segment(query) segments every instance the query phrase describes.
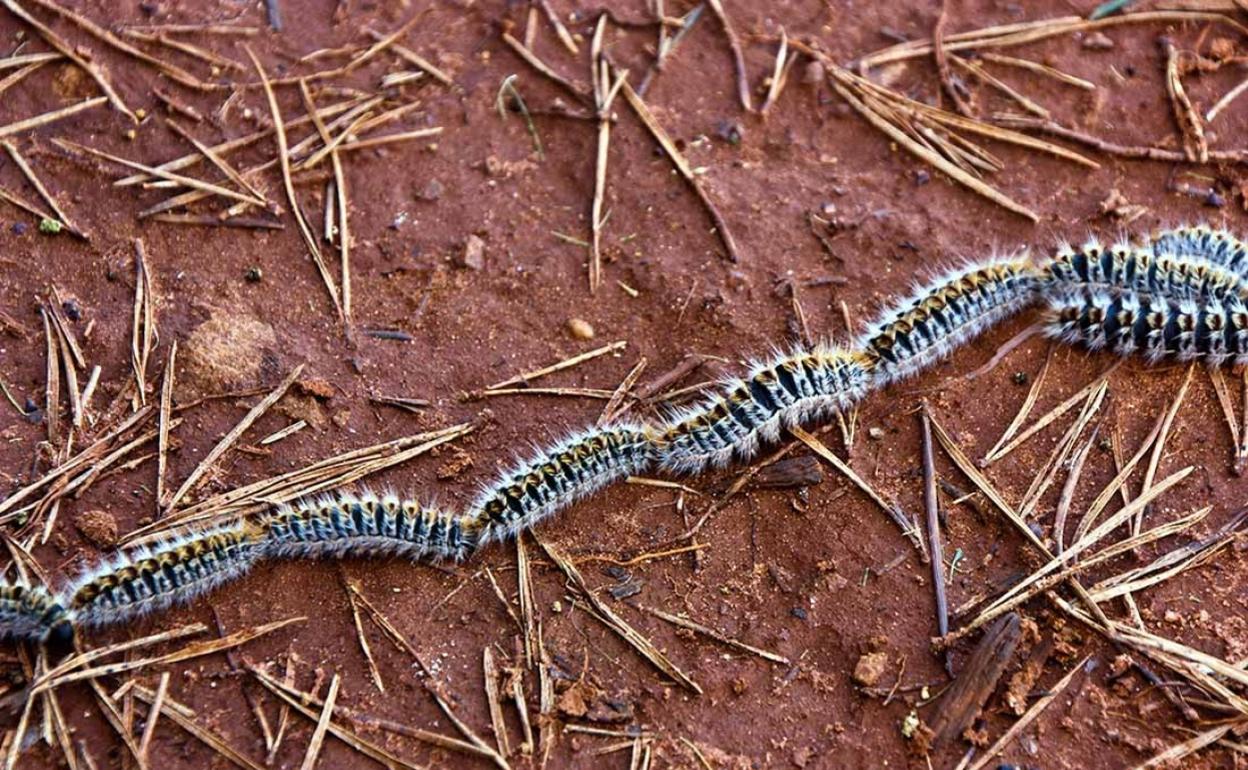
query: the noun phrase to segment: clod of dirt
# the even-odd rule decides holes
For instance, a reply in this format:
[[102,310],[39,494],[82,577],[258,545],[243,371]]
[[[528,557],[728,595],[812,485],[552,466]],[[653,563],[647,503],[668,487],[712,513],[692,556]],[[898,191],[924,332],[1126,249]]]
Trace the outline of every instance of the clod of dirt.
[[595,335],[595,331],[592,325],[583,319],[577,318],[568,319],[567,327],[570,334],[574,339],[583,340],[588,340],[593,339]]
[[223,312],[214,315],[193,330],[179,356],[182,370],[179,374],[179,382],[200,393],[216,393],[253,385],[259,382],[264,369],[275,366],[276,334],[270,326],[240,313]]
[[471,234],[467,237],[463,249],[456,262],[458,267],[480,271],[484,269],[485,263],[485,241],[475,234]]
[[852,676],[854,682],[864,687],[875,687],[881,682],[889,667],[889,657],[886,652],[880,651],[862,655],[856,663]]
[[119,538],[118,524],[112,514],[101,510],[91,510],[78,515],[74,521],[75,527],[84,538],[93,545],[101,549],[111,549],[117,545]]
[[416,196],[419,200],[430,202],[435,202],[441,198],[445,190],[444,185],[436,179],[431,179]]
[[455,447],[453,456],[439,467],[436,472],[436,477],[441,480],[445,480],[457,477],[473,465],[473,457],[465,451]]

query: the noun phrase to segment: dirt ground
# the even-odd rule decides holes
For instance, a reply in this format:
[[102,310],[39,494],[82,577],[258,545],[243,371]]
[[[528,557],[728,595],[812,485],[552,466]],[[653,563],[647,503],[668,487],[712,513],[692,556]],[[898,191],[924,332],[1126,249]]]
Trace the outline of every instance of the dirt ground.
[[[990,180],[1041,215],[1036,225],[969,192],[902,151],[856,115],[800,60],[767,119],[740,109],[730,48],[715,17],[703,16],[654,80],[645,100],[695,168],[737,240],[741,261],[731,264],[706,212],[636,117],[620,105],[611,136],[602,288],[587,291],[587,249],[556,234],[588,240],[598,128],[590,121],[540,113],[567,97],[500,41],[501,24],[525,25],[525,2],[284,2],[282,32],[268,30],[263,3],[87,2],[74,7],[105,25],[227,22],[264,28],[252,39],[188,34],[184,39],[245,63],[244,39],[275,77],[337,65],[343,57],[299,65],[297,58],[318,49],[357,47],[419,15],[402,42],[453,75],[454,85],[405,85],[398,98],[420,103],[401,128],[445,127],[441,136],[343,154],[349,183],[354,333],[346,336],[296,229],[275,171],[260,177],[270,199],[283,203],[283,231],[198,227],[137,219],[169,191],[110,185],[122,170],[57,148],[55,136],[153,165],[193,149],[168,128],[156,88],[211,118],[179,121],[204,141],[222,141],[270,123],[262,90],[242,89],[224,121],[212,117],[230,92],[194,93],[38,9],[31,12],[95,55],[128,103],[149,113],[139,127],[103,106],[13,138],[91,241],[40,234],[32,217],[0,204],[0,307],[28,332],[0,334],[0,376],[17,399],[43,405],[46,360],[37,300],[53,285],[82,309],[73,324],[89,366],[103,367],[95,405],[102,409],[130,378],[134,238],[142,238],[156,298],[158,338],[147,377],[156,389],[170,344],[180,346],[175,402],[276,383],[298,363],[307,382],[262,418],[224,458],[200,496],[284,472],[348,449],[470,420],[478,430],[446,449],[369,478],[369,485],[463,506],[502,463],[598,418],[602,400],[527,394],[469,401],[460,394],[619,339],[628,347],[542,381],[542,385],[613,390],[640,359],[643,385],[695,353],[714,359],[680,384],[709,379],[794,338],[792,284],[815,336],[842,340],[921,276],[963,258],[1202,219],[1246,231],[1235,165],[1199,167],[1190,184],[1216,187],[1221,200],[1166,189],[1175,165],[1094,154],[1099,170],[990,142],[1005,168]],[[621,567],[590,559],[580,569],[605,601],[701,685],[699,696],[665,678],[570,597],[562,574],[543,557],[534,564],[535,605],[554,676],[559,721],[647,735],[655,767],[955,767],[970,744],[956,739],[925,759],[901,733],[912,709],[929,724],[948,676],[930,641],[936,632],[930,568],[871,500],[826,465],[822,482],[799,490],[750,488],[717,513],[695,539],[702,550]],[[465,564],[440,569],[394,561],[268,564],[191,606],[91,637],[100,644],[216,617],[226,632],[298,615],[309,619],[241,647],[240,661],[298,661],[296,685],[310,691],[318,670],[341,675],[340,704],[412,727],[456,734],[422,686],[411,656],[365,625],[385,691],[371,679],[341,582],[350,578],[420,651],[463,720],[492,740],[482,676],[482,650],[517,661],[515,548],[492,546]],[[1173,704],[1136,674],[1112,676],[1113,648],[1039,598],[1024,608],[1035,627],[1007,668],[1007,679],[1051,631],[1058,638],[1028,703],[1089,655],[1069,686],[990,766],[1127,768],[1190,736]],[[922,399],[971,457],[981,457],[1013,419],[1050,346],[1032,337],[982,377],[966,378],[1035,318],[1007,322],[916,379],[867,399],[851,449],[834,428],[823,439],[874,487],[914,515],[923,511],[917,410]],[[1073,35],[1010,50],[1095,82],[1095,95],[1011,69],[999,75],[1053,111],[1054,119],[1124,144],[1178,147],[1158,38],[1194,49],[1227,28],[1155,23],[1106,29],[1110,47]],[[940,4],[727,1],[753,87],[770,74],[781,27],[792,39],[818,40],[838,62],[932,31]],[[619,485],[540,526],[539,535],[579,559],[600,554],[622,560],[669,545],[738,475],[732,470],[683,480],[706,498],[650,486]],[[1248,562],[1236,547],[1136,598],[1149,628],[1235,662],[1248,654]],[[1244,481],[1231,473],[1232,442],[1208,376],[1198,371],[1171,434],[1158,478],[1191,464],[1194,475],[1160,501],[1151,517],[1213,506],[1197,534],[1214,530],[1243,503]],[[155,461],[149,460],[63,502],[51,541],[33,553],[55,577],[73,573],[110,553],[110,522],[125,534],[155,515]],[[244,692],[275,720],[279,704],[220,654],[173,665],[169,693],[250,760],[263,764],[265,744]],[[949,589],[952,608],[1004,577],[1040,564],[1000,514],[947,499],[946,560],[961,551]],[[1126,361],[1113,374],[1099,429],[1133,452],[1183,381],[1185,369]],[[259,397],[211,400],[183,412],[167,474],[176,487]],[[80,73],[56,61],[0,96],[0,125],[98,93]],[[86,686],[61,688],[65,718],[98,767],[134,766]],[[47,470],[37,451],[46,427],[0,404],[0,474],[11,489]],[[598,6],[553,0],[582,50],[573,58],[541,16],[535,52],[578,82],[588,83],[586,50]],[[1080,3],[949,2],[948,32],[1092,10]],[[1009,499],[1018,501],[1072,420],[1073,411],[986,472]],[[625,767],[632,738],[567,731],[555,739],[547,767]],[[1108,356],[1057,348],[1034,414],[1045,412],[1113,363]],[[150,744],[151,767],[226,767],[226,761],[167,721]],[[485,767],[488,763],[358,724],[361,733],[421,767]],[[656,27],[615,27],[606,36],[610,56],[639,79],[653,58]],[[941,99],[930,57],[877,71],[876,77],[919,99]],[[676,612],[792,661],[781,665],[672,626],[641,608]],[[521,116],[496,112],[500,81],[514,73],[544,148],[539,158]],[[1094,447],[1073,508],[1085,507],[1115,473],[1109,451]],[[1210,125],[1212,148],[1240,147],[1248,109],[1243,98]],[[1187,81],[1193,101],[1206,108],[1244,76],[1234,67]],[[328,85],[372,90],[400,61],[389,51]],[[295,715],[273,767],[301,764],[314,724]],[[984,709],[983,735],[991,743],[1015,721],[1000,687]],[[883,651],[882,693],[868,693],[851,679],[861,655]],[[372,761],[328,737],[317,767],[363,767]],[[315,230],[320,230],[325,178],[297,189]],[[61,752],[38,740],[17,766],[58,767]],[[1113,190],[1143,214],[1127,226],[1101,208]],[[1213,746],[1190,760],[1189,767],[1235,767],[1232,750]],[[15,164],[3,158],[0,185],[35,201]],[[300,418],[311,426],[259,451],[246,448]],[[4,12],[0,32],[5,52],[30,28]],[[230,158],[247,166],[274,156],[268,139]],[[370,401],[379,394],[428,400],[414,413]],[[278,91],[286,120],[304,113],[296,87]],[[610,5],[620,19],[651,19],[644,1]],[[1047,528],[1062,484],[1046,494],[1034,518]],[[512,750],[522,742],[515,708],[504,709]],[[1004,109],[1000,96],[977,84],[981,110]],[[538,679],[528,670],[523,681],[536,720]],[[593,325],[592,341],[569,334],[573,317]],[[832,222],[825,245],[812,231],[811,214]],[[956,674],[974,646],[974,636],[950,656]],[[968,482],[940,455],[939,474],[965,487]],[[16,684],[21,670],[11,645],[0,651]],[[483,259],[463,259],[471,238],[484,242]],[[512,767],[541,764],[513,750]],[[512,606],[499,601],[487,568]],[[160,668],[139,677],[154,688]],[[252,81],[250,69],[221,77]]]

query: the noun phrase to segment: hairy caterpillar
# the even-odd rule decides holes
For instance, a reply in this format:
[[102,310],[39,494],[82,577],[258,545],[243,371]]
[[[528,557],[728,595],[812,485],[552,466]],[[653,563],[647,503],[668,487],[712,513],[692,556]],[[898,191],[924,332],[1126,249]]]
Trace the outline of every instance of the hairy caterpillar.
[[1183,226],[1161,231],[1151,238],[1148,244],[1157,255],[1170,255],[1181,258],[1200,258],[1240,275],[1248,275],[1248,245],[1226,230],[1205,224]]
[[118,556],[77,579],[65,591],[61,601],[71,614],[75,625],[91,627],[115,624],[197,598],[219,585],[245,573],[259,557],[258,532],[254,525],[241,522],[198,532],[191,532],[168,541]]
[[1209,297],[1219,299],[1248,296],[1248,285],[1243,276],[1201,256],[1163,251],[1157,254],[1149,246],[1133,246],[1122,241],[1107,247],[1093,237],[1080,247],[1060,246],[1051,261],[1044,265],[1042,279],[1046,290],[1086,289],[1090,290],[1129,291],[1172,298]]
[[54,642],[65,641],[72,637],[72,627],[70,615],[55,597],[42,587],[20,583],[0,586],[0,638],[46,640]]
[[910,297],[884,313],[859,340],[857,346],[873,360],[873,386],[882,387],[915,374],[991,327],[1030,304],[1036,297],[1040,279],[1040,272],[1023,256],[1005,259],[994,259],[951,272],[915,291]]
[[468,517],[477,521],[482,532],[481,543],[505,539],[614,482],[642,471],[652,463],[650,436],[645,426],[620,424],[575,434],[547,448],[538,450],[534,456],[506,473],[493,484],[483,488],[471,508]]
[[666,470],[683,473],[695,473],[710,467],[721,467],[733,460],[744,461],[753,456],[761,443],[778,441],[781,428],[827,417],[835,410],[846,408],[865,396],[871,363],[863,354],[843,349],[819,346],[812,351],[797,351],[754,365],[746,378],[726,381],[719,393],[696,407],[678,412],[653,439],[657,461]]
[[1050,299],[1046,330],[1049,335],[1064,342],[1084,345],[1095,350],[1108,349],[1120,355],[1143,354],[1151,363],[1167,358],[1182,360],[1201,359],[1214,366],[1230,361],[1241,363],[1248,361],[1248,308],[1237,298],[1221,301],[1215,299],[1193,300],[1140,295],[1129,291],[1113,294],[1101,291],[1076,291],[1057,295]]
[[74,629],[116,623],[192,599],[241,574],[260,560],[394,554],[414,559],[463,560],[481,545],[510,537],[613,482],[656,465],[670,471],[695,472],[753,456],[761,443],[778,439],[781,428],[821,419],[864,398],[868,393],[917,372],[1041,296],[1047,301],[1046,332],[1059,340],[1128,355],[1140,352],[1151,361],[1169,358],[1248,363],[1248,311],[1238,268],[1248,266],[1244,245],[1222,231],[1201,226],[1162,232],[1149,245],[1101,247],[1095,240],[1078,249],[1062,248],[1051,262],[1037,269],[1024,257],[988,260],[939,277],[884,313],[851,348],[798,349],[754,366],[745,378],[727,381],[716,396],[657,425],[625,424],[589,429],[540,450],[482,489],[468,510],[461,514],[391,496],[348,494],[276,508],[255,521],[188,533],[170,541],[114,558],[56,593],[26,585],[0,586],[0,636],[41,641],[71,637]]
[[290,506],[283,506],[263,519],[264,536],[260,546],[265,556],[284,559],[301,558],[340,557],[355,555],[380,556],[402,556],[413,559],[426,558],[461,560],[475,551],[480,532],[476,521],[388,495],[381,498],[368,494],[358,496],[343,492],[336,498],[326,498],[315,502],[303,501]]

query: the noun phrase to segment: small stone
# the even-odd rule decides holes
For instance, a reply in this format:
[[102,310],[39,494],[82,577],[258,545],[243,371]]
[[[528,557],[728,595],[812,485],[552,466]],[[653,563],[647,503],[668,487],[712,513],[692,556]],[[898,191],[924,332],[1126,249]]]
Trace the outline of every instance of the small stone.
[[1112,39],[1102,32],[1094,32],[1084,38],[1081,44],[1084,49],[1091,50],[1105,51],[1113,49],[1115,45]]
[[112,549],[118,544],[118,525],[112,514],[101,510],[93,510],[82,513],[75,518],[75,527],[86,540],[97,547],[103,549]]
[[431,179],[417,195],[417,198],[424,201],[433,202],[439,200],[442,196],[445,190],[444,186],[438,179]]
[[574,339],[583,340],[589,340],[595,338],[595,331],[592,325],[588,322],[579,318],[573,318],[568,320],[567,325],[568,331]]
[[462,253],[458,262],[460,267],[478,271],[484,269],[485,263],[485,241],[475,234],[471,234],[467,237]]
[[1029,380],[1029,376],[1027,372],[1019,371],[1014,373],[1012,379],[1014,384],[1020,386],[1028,384]]
[[809,747],[801,747],[794,750],[792,757],[792,762],[796,767],[801,768],[807,767],[814,755],[814,751]]
[[261,267],[249,267],[245,273],[245,280],[251,283],[259,283],[263,278],[263,273]]
[[799,606],[791,609],[791,615],[796,619],[804,621],[808,619],[808,613],[806,609]]
[[12,231],[14,234],[19,236],[24,235],[28,228],[27,223],[18,221],[12,227]]
[[868,429],[868,436],[870,439],[877,440],[884,438],[885,432],[883,428],[877,426],[873,426]]
[[1171,624],[1181,624],[1183,619],[1181,614],[1174,610],[1166,610],[1163,617],[1165,622]]
[[875,687],[880,683],[888,669],[890,663],[888,653],[883,651],[876,651],[861,656],[855,666],[852,676],[854,682],[864,687]]

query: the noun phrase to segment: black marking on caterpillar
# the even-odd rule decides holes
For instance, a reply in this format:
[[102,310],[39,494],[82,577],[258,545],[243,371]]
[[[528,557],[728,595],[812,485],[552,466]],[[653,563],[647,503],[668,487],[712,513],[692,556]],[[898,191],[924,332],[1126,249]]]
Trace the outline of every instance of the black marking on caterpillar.
[[1038,296],[1040,272],[1023,255],[1015,258],[992,259],[950,272],[916,289],[910,297],[885,311],[858,342],[857,347],[873,359],[874,387],[882,387],[913,375],[1029,304]]
[[517,466],[481,491],[467,516],[479,522],[482,532],[481,543],[507,539],[560,510],[616,481],[641,472],[652,463],[652,455],[649,432],[643,426],[619,424],[574,434],[550,447],[538,450],[533,457]]
[[697,473],[709,467],[723,467],[733,460],[743,461],[753,457],[761,445],[778,441],[781,429],[822,419],[851,406],[863,397],[868,389],[870,360],[861,354],[845,349],[821,346],[812,351],[799,350],[755,364],[745,378],[725,381],[718,394],[695,407],[677,412],[653,438],[656,461],[666,470],[682,473]]
[[1157,255],[1170,255],[1180,258],[1200,258],[1242,276],[1248,276],[1248,245],[1225,229],[1211,227],[1206,224],[1182,226],[1158,232],[1147,243]]
[[380,497],[371,494],[355,495],[345,492],[334,498],[299,502],[281,508],[265,517],[262,523],[264,534],[261,547],[265,556],[285,559],[360,556],[401,556],[415,560],[421,559],[461,561],[475,551],[481,530],[476,521],[391,495]]
[[1154,253],[1150,247],[1131,245],[1122,241],[1107,247],[1094,238],[1078,247],[1061,246],[1051,261],[1043,267],[1043,282],[1047,292],[1080,289],[1107,291],[1128,291],[1171,298],[1205,298],[1226,299],[1233,296],[1248,297],[1248,284],[1243,276],[1203,257],[1192,255],[1180,255],[1170,252]]
[[1084,345],[1095,350],[1106,349],[1121,355],[1142,354],[1150,363],[1169,358],[1186,361],[1198,359],[1215,366],[1231,361],[1238,364],[1248,362],[1248,308],[1239,298],[1195,300],[1144,296],[1132,292],[1074,291],[1053,296],[1049,302],[1046,331],[1050,336],[1067,343]]
[[115,624],[175,605],[189,602],[249,570],[259,555],[256,528],[251,525],[237,523],[202,531],[191,531],[168,541],[119,555],[76,580],[64,593],[63,603],[72,614],[75,625],[91,627]]
[[0,586],[0,638],[36,641],[49,641],[56,642],[72,638],[72,627],[70,615],[57,599],[43,587],[20,583]]

